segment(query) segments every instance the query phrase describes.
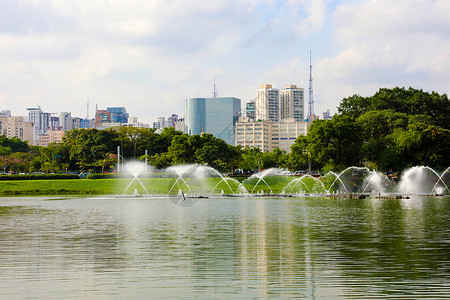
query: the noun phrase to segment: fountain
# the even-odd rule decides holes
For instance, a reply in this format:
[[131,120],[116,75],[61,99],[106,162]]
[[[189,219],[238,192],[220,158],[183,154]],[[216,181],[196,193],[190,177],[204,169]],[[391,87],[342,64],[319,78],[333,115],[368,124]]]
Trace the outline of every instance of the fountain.
[[[243,196],[281,196],[285,197],[298,196],[322,196],[355,198],[374,197],[405,197],[411,194],[421,195],[438,194],[449,194],[450,167],[446,169],[443,173],[439,173],[432,168],[423,166],[415,167],[405,170],[398,185],[392,180],[380,172],[372,171],[365,167],[350,167],[339,173],[329,172],[325,176],[318,178],[308,175],[297,177],[286,176],[283,169],[273,168],[265,170],[253,175],[241,182],[234,178],[226,177],[216,170],[206,165],[193,164],[173,166],[157,172],[158,176],[164,178],[159,184],[167,184],[167,189],[162,186],[160,190],[165,191],[174,204],[185,207],[192,205],[200,198]],[[133,196],[138,197],[149,194],[146,185],[150,181],[141,181],[142,176],[149,177],[153,170],[147,164],[140,162],[130,162],[124,165],[125,172],[132,175],[132,179],[125,188],[122,195],[126,195],[130,190],[134,190]],[[158,183],[158,179],[152,182]]]
[[[140,186],[138,187],[142,187],[146,194],[149,195],[149,194],[145,186],[142,182],[139,177],[145,174],[151,174],[152,172],[152,168],[148,164],[138,161],[133,161],[126,163],[123,167],[125,172],[123,173],[127,174],[131,174],[133,177],[125,189],[122,195],[125,195],[128,190],[133,183],[133,182],[137,181],[138,182]],[[137,188],[135,188],[133,195],[136,196],[140,196],[139,192]]]
[[247,183],[251,183],[249,182],[256,178],[257,178],[256,182],[254,185],[252,191],[251,189],[251,193],[252,195],[260,182],[263,182],[268,189],[269,187],[270,193],[273,193],[272,189],[269,184],[265,181],[264,177],[276,176],[280,174],[283,170],[278,168],[271,168],[254,174],[243,182]]
[[[171,194],[178,188],[183,190],[187,194],[197,193],[198,194],[208,194],[213,195],[215,190],[222,184],[224,189],[226,187],[230,194],[243,193],[248,193],[244,186],[238,181],[232,178],[225,177],[218,171],[208,166],[196,164],[191,165],[180,165],[167,168],[166,173],[175,175],[175,179],[172,183],[168,193]],[[221,178],[213,187],[214,182],[208,179],[211,178]]]
[[293,179],[290,183],[283,188],[282,193],[285,194],[299,194],[297,195],[304,194],[302,195],[309,194],[316,194],[328,192],[327,191],[324,184],[319,179],[307,174],[302,176],[298,178]]
[[398,189],[398,193],[411,194],[431,194],[433,193],[442,194],[445,192],[449,193],[450,191],[444,179],[444,175],[448,174],[449,168],[448,168],[440,175],[433,169],[429,167],[425,166],[417,166],[406,170],[402,176]]

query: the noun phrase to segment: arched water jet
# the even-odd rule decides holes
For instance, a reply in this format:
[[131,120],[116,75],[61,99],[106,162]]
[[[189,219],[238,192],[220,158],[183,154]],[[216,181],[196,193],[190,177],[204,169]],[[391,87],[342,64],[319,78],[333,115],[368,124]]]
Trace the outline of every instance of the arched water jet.
[[[295,188],[296,188],[300,185],[303,185],[308,191],[306,192],[310,193],[314,192],[317,193],[326,192],[326,190],[325,186],[322,181],[310,175],[305,175],[300,178],[293,179],[290,183],[283,188],[283,192],[287,193],[292,194]],[[312,186],[313,187],[308,186],[305,181],[305,180],[314,182]],[[290,191],[288,192],[289,187]]]
[[[222,178],[213,188],[210,194],[212,195],[215,189],[218,187],[220,183],[224,181],[226,182],[229,180],[230,180],[236,184],[237,184],[238,188],[237,189],[240,194],[245,193],[243,194],[248,194],[248,192],[242,183],[241,183],[235,179],[231,178],[222,177]],[[235,194],[234,190],[231,187],[227,182],[228,187],[229,187],[232,194]],[[224,192],[222,189],[221,194],[224,194]]]
[[149,195],[148,191],[145,186],[139,178],[139,176],[146,174],[152,174],[152,167],[142,162],[136,161],[130,161],[132,162],[127,162],[124,166],[124,170],[126,174],[130,174],[134,177],[133,178],[129,184],[127,186],[124,191],[122,195],[125,195],[129,188],[135,180],[136,180],[145,191],[147,195]]
[[450,170],[450,167],[448,167],[439,177],[439,178],[436,183],[433,187],[432,191],[430,192],[436,191],[436,193],[441,194],[445,193],[444,192],[443,190],[439,191],[437,191],[438,185],[440,180],[450,194],[450,190],[443,179],[444,175]]
[[[307,185],[303,182],[301,178],[297,178],[297,179],[292,180],[288,185],[284,187],[282,192],[283,194],[287,192],[286,189],[290,187],[290,185],[292,185],[291,190],[290,188],[289,194],[292,194],[292,192],[299,184],[303,184],[303,186],[309,190],[310,193],[311,191]],[[298,195],[298,192],[297,193]]]
[[[406,170],[402,176],[401,180],[398,187],[398,193],[420,194],[427,193],[432,193],[435,189],[438,183],[441,181],[448,191],[448,187],[442,179],[443,175],[447,172],[449,168],[441,175],[440,175],[433,169],[427,166],[416,166]],[[434,174],[438,178],[434,184],[427,185],[431,179],[431,176],[428,175],[427,172]],[[427,187],[432,187],[428,189]]]
[[251,180],[254,178],[258,178],[257,182],[256,183],[251,191],[252,195],[258,185],[261,181],[269,188],[271,193],[273,193],[272,189],[268,183],[264,180],[265,177],[270,176],[275,176],[280,174],[283,170],[278,168],[271,168],[255,174],[252,175],[252,176],[245,180],[246,182]]
[[360,186],[357,182],[353,181],[356,179],[360,181],[364,179],[370,171],[367,167],[356,167],[352,166],[347,168],[340,173],[338,174],[331,172],[327,173],[337,177],[336,178],[331,184],[327,190],[331,190],[332,186],[338,181],[342,186],[345,190],[345,194],[349,194],[349,190],[346,185],[342,179],[343,175],[348,175],[350,170],[351,171],[350,176],[352,176],[355,178],[350,178],[349,181],[353,186],[353,188],[351,192],[357,192]]

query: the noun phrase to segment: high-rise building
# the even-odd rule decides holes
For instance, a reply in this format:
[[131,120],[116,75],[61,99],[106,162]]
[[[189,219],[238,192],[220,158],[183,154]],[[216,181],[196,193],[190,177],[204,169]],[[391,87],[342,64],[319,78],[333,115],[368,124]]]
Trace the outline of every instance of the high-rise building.
[[278,121],[280,118],[280,111],[279,90],[274,88],[273,88],[271,84],[263,84],[257,91],[257,95],[255,101],[255,117],[257,120]]
[[81,128],[81,123],[83,119],[78,117],[73,117],[72,120],[72,129],[77,129]]
[[246,104],[246,117],[248,117],[253,120],[255,119],[255,101],[251,101],[247,103]]
[[89,119],[82,119],[80,124],[80,128],[82,128],[86,129],[91,128],[90,123],[91,123]]
[[169,117],[168,118],[167,122],[168,124],[168,128],[169,126],[171,127],[175,127],[176,122],[177,123],[179,119],[177,114],[173,114]]
[[110,112],[111,116],[111,118],[110,122],[117,123],[127,123],[129,115],[126,111],[125,107],[107,107],[107,111]]
[[96,110],[95,123],[95,128],[99,128],[102,126],[102,122],[103,123],[111,122],[111,114],[109,111],[105,110]]
[[304,121],[304,88],[299,88],[295,85],[289,85],[280,91],[280,107],[281,119],[293,118],[297,121]]
[[153,128],[157,130],[161,130],[166,127],[172,127],[171,125],[171,121],[169,124],[169,121],[166,121],[165,117],[158,117],[156,122],[153,122]]
[[24,120],[24,117],[0,117],[0,135],[4,135],[8,138],[16,137],[23,141],[26,141],[30,145],[35,144],[35,137],[37,142],[37,136],[35,136],[33,123]]
[[70,112],[61,112],[60,115],[60,122],[61,129],[65,131],[73,129],[72,123],[72,119],[71,114]]
[[35,135],[38,136],[41,131],[42,126],[41,125],[41,117],[42,111],[40,107],[36,107],[38,108],[27,108],[28,112],[28,116],[27,121],[33,123],[35,132]]
[[[167,118],[167,119],[164,117],[158,117],[156,122],[153,122],[153,128],[157,130],[156,131],[157,133],[162,131],[163,128],[170,127],[176,128],[178,123],[178,128],[180,128],[180,120],[177,114],[172,114],[172,115]],[[184,128],[183,130],[180,131],[184,131]],[[184,122],[183,125],[184,127]]]
[[241,113],[241,100],[233,97],[218,97],[216,98],[190,98],[185,100],[185,131],[190,135],[200,134],[204,132],[212,134],[216,137],[221,139],[230,144],[234,145],[235,141],[235,125]]
[[28,112],[28,116],[27,121],[33,123],[35,127],[35,130],[37,135],[45,133],[46,131],[51,129],[53,125],[52,113],[44,112],[43,112],[39,106],[35,108],[27,108]]

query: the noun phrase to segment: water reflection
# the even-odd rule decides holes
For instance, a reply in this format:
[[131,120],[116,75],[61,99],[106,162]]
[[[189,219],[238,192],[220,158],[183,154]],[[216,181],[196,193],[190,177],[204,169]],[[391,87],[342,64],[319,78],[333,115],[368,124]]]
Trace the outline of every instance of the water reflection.
[[124,297],[137,299],[142,297],[191,299],[208,297],[277,298],[341,298],[350,299],[373,298],[446,298],[450,291],[448,280],[450,273],[450,261],[448,220],[450,215],[450,198],[417,197],[405,200],[387,200],[375,199],[353,200],[337,199],[250,199],[242,198],[201,200],[193,207],[179,208],[166,199],[69,199],[50,201],[43,198],[4,198],[0,203],[0,298],[62,298],[70,294],[70,298]]

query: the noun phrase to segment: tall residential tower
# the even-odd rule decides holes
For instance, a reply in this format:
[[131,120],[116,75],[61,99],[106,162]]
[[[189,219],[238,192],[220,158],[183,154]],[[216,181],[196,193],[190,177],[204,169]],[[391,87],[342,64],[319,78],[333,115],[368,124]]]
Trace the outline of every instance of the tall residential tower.
[[304,121],[304,88],[299,88],[295,85],[289,85],[280,91],[280,107],[281,119],[293,118],[297,121]]
[[255,102],[255,116],[256,120],[279,121],[280,117],[280,111],[279,90],[274,88],[273,88],[271,84],[263,84],[257,91]]

